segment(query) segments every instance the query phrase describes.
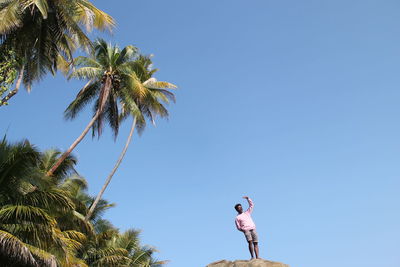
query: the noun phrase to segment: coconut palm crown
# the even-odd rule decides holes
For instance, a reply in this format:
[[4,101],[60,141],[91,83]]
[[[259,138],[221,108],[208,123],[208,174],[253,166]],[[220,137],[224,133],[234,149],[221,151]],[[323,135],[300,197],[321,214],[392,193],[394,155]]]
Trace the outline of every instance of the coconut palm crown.
[[72,54],[76,48],[81,47],[89,49],[92,45],[86,33],[94,28],[101,30],[110,29],[116,24],[111,16],[98,9],[89,0],[0,0],[0,50],[7,51],[13,51],[19,63],[17,69],[23,77],[23,83],[29,91],[33,82],[40,79],[48,72],[54,73],[59,66],[72,62]]
[[[152,81],[148,81],[148,84],[143,83],[140,76],[135,72],[139,69],[137,60],[141,59],[137,48],[133,46],[127,46],[121,50],[117,45],[111,45],[102,39],[98,39],[94,44],[94,49],[92,54],[88,57],[78,57],[75,61],[76,69],[71,73],[70,78],[75,78],[88,81],[86,85],[80,90],[75,99],[67,108],[64,115],[68,119],[74,119],[84,107],[93,102],[93,115],[92,119],[83,132],[63,155],[53,168],[49,171],[48,175],[52,175],[53,171],[58,168],[58,164],[62,162],[83,138],[91,127],[93,136],[102,134],[103,126],[103,121],[106,120],[113,132],[115,138],[118,134],[119,126],[119,118],[121,106],[131,114],[135,114],[138,119],[137,127],[139,130],[143,128],[144,120],[142,112],[148,112],[144,115],[151,115],[158,114],[165,117],[168,113],[164,106],[160,103],[160,99],[164,100],[168,98],[156,88],[151,89],[163,82]],[[176,87],[166,82],[172,88]],[[151,107],[152,114],[148,111],[151,111],[147,107]]]
[[127,117],[132,117],[132,125],[125,145],[114,167],[106,179],[104,184],[86,215],[86,220],[90,219],[93,212],[110,182],[113,176],[119,167],[125,155],[132,138],[134,130],[137,129],[140,135],[146,126],[146,118],[150,120],[154,124],[155,116],[168,117],[168,111],[164,106],[162,102],[169,103],[170,100],[175,101],[175,95],[166,89],[176,88],[176,86],[168,82],[158,81],[151,76],[158,70],[156,69],[152,69],[152,62],[150,56],[139,55],[134,61],[128,62],[129,66],[140,83],[136,85],[144,93],[138,94],[133,90],[121,90],[120,94],[121,104],[121,114],[119,120],[124,121]]
[[119,128],[119,123],[118,119],[119,113],[118,101],[122,91],[126,92],[139,91],[136,73],[129,67],[137,56],[138,49],[133,46],[127,46],[121,50],[117,45],[111,45],[102,39],[98,39],[94,44],[94,49],[92,54],[88,57],[81,56],[74,60],[76,68],[69,77],[89,81],[79,92],[73,102],[69,105],[65,111],[65,119],[74,119],[84,107],[93,102],[93,117],[99,115],[93,125],[93,135],[101,136],[103,128],[104,118],[110,126],[116,138]]

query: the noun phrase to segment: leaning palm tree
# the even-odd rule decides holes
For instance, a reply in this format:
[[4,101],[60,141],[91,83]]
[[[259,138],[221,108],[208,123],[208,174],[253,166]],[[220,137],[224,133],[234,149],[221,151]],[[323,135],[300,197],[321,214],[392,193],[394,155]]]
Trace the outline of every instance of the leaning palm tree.
[[161,102],[169,103],[170,100],[175,101],[174,94],[167,90],[168,89],[177,88],[173,83],[158,81],[151,76],[158,70],[156,69],[152,69],[152,62],[150,56],[139,55],[135,61],[129,63],[131,70],[133,70],[136,76],[142,82],[137,86],[141,89],[141,93],[139,94],[134,90],[124,90],[130,88],[125,88],[120,92],[122,111],[120,118],[121,121],[129,117],[132,117],[132,122],[130,131],[124,147],[114,167],[106,179],[104,184],[88,212],[85,219],[89,220],[97,204],[100,200],[111,180],[121,163],[126,153],[132,138],[135,129],[137,129],[140,135],[146,126],[146,117],[154,124],[155,116],[168,117],[168,111]]
[[104,117],[107,120],[116,137],[118,133],[119,125],[118,118],[119,114],[118,105],[119,91],[126,87],[133,88],[140,82],[136,82],[136,77],[130,69],[128,63],[134,59],[137,49],[133,46],[128,46],[121,50],[118,46],[113,46],[101,38],[95,42],[94,49],[89,57],[78,57],[74,62],[77,68],[71,73],[70,78],[76,78],[89,81],[79,92],[74,100],[67,108],[64,116],[68,119],[74,119],[82,109],[90,103],[94,102],[93,111],[93,117],[84,130],[52,167],[46,175],[52,176],[59,166],[82,140],[91,128],[96,129],[99,137],[102,133]]
[[[98,9],[89,0],[0,0],[0,50],[5,51],[14,51],[16,58],[22,63],[17,66],[18,75],[24,78],[21,80],[29,92],[33,81],[38,80],[48,72],[54,73],[59,65],[66,62],[72,63],[72,54],[77,47],[91,48],[91,42],[84,32],[89,31],[93,28],[103,30],[114,26],[114,21],[109,15]],[[2,100],[6,101],[18,92],[19,84]]]

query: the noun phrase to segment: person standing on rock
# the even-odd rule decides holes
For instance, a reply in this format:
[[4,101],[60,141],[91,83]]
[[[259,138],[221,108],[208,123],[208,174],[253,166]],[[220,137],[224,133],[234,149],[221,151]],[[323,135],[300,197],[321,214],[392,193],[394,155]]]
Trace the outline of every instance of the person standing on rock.
[[241,204],[236,204],[234,207],[238,214],[236,217],[235,222],[236,226],[239,231],[243,232],[248,243],[248,245],[252,260],[254,257],[254,251],[256,258],[260,258],[259,257],[258,238],[255,224],[251,218],[251,214],[253,210],[254,205],[252,201],[249,197],[245,196],[243,198],[247,200],[249,205],[249,207],[244,213]]

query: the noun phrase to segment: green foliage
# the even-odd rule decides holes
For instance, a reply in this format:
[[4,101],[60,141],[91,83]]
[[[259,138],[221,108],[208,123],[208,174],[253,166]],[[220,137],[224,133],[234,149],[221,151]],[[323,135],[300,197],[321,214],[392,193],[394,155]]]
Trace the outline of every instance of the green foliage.
[[88,80],[87,84],[82,88],[74,100],[66,109],[65,114],[66,119],[73,119],[86,106],[93,102],[93,117],[91,125],[93,136],[102,134],[103,123],[104,117],[112,129],[115,139],[118,133],[120,122],[129,117],[133,117],[133,122],[127,143],[110,175],[106,179],[105,184],[98,194],[87,216],[91,217],[94,209],[119,166],[124,156],[135,128],[141,135],[146,125],[146,119],[150,119],[153,124],[156,116],[167,117],[169,113],[162,103],[169,103],[170,100],[175,101],[174,94],[167,90],[177,88],[171,83],[158,81],[151,76],[157,71],[152,69],[151,57],[140,55],[135,47],[127,46],[121,50],[118,46],[109,44],[104,39],[98,39],[95,44],[94,50],[90,57],[79,57],[75,60],[75,64],[78,68],[71,73],[70,77],[79,79]]
[[[4,97],[2,96],[7,93],[12,87],[17,76],[17,62],[15,58],[15,53],[11,51],[6,51],[2,53],[0,51],[0,99]],[[6,102],[0,102],[0,105],[5,105],[8,103]]]
[[15,54],[23,63],[20,68],[24,67],[25,71],[23,81],[29,91],[33,81],[40,79],[49,72],[54,73],[60,67],[66,67],[72,62],[72,53],[79,47],[89,49],[92,45],[86,33],[94,28],[102,30],[106,29],[110,29],[116,24],[111,16],[98,9],[89,0],[60,0],[56,1],[48,0],[0,0],[0,51],[7,51],[12,50]]
[[[27,141],[11,144],[4,139],[0,144],[0,262],[6,266],[135,266],[142,267],[159,265],[144,265],[150,262],[155,262],[148,248],[141,246],[138,237],[138,231],[132,229],[122,234],[109,222],[101,218],[103,212],[114,205],[103,199],[89,222],[85,221],[85,216],[93,200],[86,192],[87,186],[86,181],[75,173],[74,168],[77,159],[70,157],[65,160],[57,173],[51,177],[44,175],[59,154],[58,150],[39,151]],[[144,255],[143,260],[139,263],[137,255]]]
[[167,103],[171,100],[175,101],[173,93],[167,90],[176,88],[176,86],[167,82],[160,82],[151,76],[158,70],[151,69],[152,63],[150,57],[146,56],[140,55],[137,48],[133,46],[127,46],[121,50],[117,45],[111,45],[102,39],[98,39],[95,43],[93,53],[88,57],[79,57],[75,59],[74,64],[76,68],[69,77],[88,81],[88,83],[80,90],[75,99],[68,107],[65,112],[65,118],[70,119],[75,118],[83,108],[93,102],[93,114],[101,113],[97,120],[93,126],[93,135],[101,135],[103,127],[103,120],[107,121],[115,136],[117,136],[121,120],[125,119],[129,115],[137,118],[136,128],[140,134],[146,125],[146,118],[148,118],[154,123],[155,116],[168,117],[168,111],[161,102]]

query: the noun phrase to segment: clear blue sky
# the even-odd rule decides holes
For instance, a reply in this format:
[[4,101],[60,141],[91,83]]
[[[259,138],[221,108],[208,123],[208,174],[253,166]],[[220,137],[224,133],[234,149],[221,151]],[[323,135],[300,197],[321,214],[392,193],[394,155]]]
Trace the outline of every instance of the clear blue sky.
[[[234,227],[234,203],[242,202],[241,195],[249,195],[255,202],[254,217],[260,237],[260,251],[263,258],[287,263],[294,267],[377,267],[400,267],[400,223],[400,74],[400,2],[393,0],[332,0],[328,1],[262,0],[253,1],[221,0],[186,1],[182,0],[95,1],[96,5],[113,15],[119,24],[113,34],[105,37],[122,45],[135,44],[144,52],[154,54],[155,67],[160,68],[157,78],[178,84],[177,103],[170,106],[170,121],[158,121],[157,127],[148,126],[142,137],[135,137],[125,159],[105,195],[108,200],[118,205],[105,216],[122,230],[133,227],[142,229],[142,242],[158,247],[158,258],[171,260],[169,267],[200,267],[220,259],[247,259],[248,253],[244,237]],[[49,76],[34,87],[30,95],[23,91],[13,99],[11,105],[0,110],[1,121],[0,132],[5,133],[14,141],[28,138],[41,149],[56,147],[64,149],[79,135],[90,118],[89,110],[73,122],[63,121],[63,110],[74,97],[82,83]],[[126,122],[115,144],[108,130],[100,140],[87,138],[77,147],[75,154],[79,159],[78,169],[89,181],[91,194],[97,193],[123,147],[129,128]]]

